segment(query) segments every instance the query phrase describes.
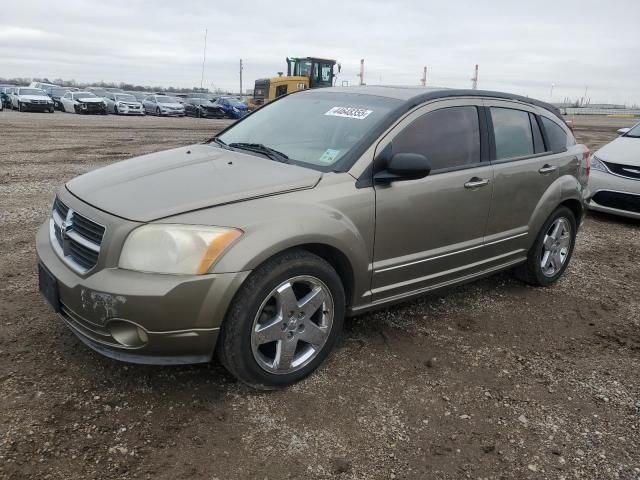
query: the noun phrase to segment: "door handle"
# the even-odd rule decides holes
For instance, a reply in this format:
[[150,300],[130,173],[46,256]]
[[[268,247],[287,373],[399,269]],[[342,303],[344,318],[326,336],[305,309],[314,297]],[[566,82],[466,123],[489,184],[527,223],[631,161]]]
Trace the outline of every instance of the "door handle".
[[545,164],[543,167],[538,170],[540,174],[546,174],[551,173],[557,170],[558,168],[557,166],[553,166],[548,164]]
[[464,184],[464,187],[468,189],[472,189],[481,187],[485,186],[489,184],[489,179],[483,179],[478,177],[474,177]]

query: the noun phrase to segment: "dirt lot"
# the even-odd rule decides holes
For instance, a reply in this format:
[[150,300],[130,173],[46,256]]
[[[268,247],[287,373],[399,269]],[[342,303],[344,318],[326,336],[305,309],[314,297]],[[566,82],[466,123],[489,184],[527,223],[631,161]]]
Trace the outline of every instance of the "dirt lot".
[[[533,289],[503,274],[441,294],[348,321],[340,347],[321,370],[293,389],[259,394],[235,382],[218,364],[182,367],[150,367],[121,364],[91,352],[55,317],[37,291],[34,231],[48,214],[56,187],[76,175],[131,156],[195,142],[211,136],[227,122],[195,119],[88,117],[66,114],[30,114],[4,111],[0,117],[0,477],[16,479],[232,479],[335,478],[348,479],[496,478],[637,479],[640,475],[640,222],[599,215],[589,217],[579,235],[577,250],[567,275],[553,289]],[[593,149],[615,137],[615,129],[633,124],[633,119],[576,118],[576,135]]]

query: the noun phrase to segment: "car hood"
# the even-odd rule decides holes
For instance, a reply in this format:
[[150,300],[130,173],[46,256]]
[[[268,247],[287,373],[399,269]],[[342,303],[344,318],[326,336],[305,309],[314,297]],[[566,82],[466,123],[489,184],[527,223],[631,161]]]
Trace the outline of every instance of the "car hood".
[[211,145],[199,144],[150,154],[117,163],[91,172],[71,180],[66,186],[73,195],[99,209],[126,219],[142,222],[146,222],[194,210],[302,189],[312,188],[320,181],[321,172],[298,166],[273,161],[266,158],[223,149]]
[[158,105],[160,105],[164,107],[171,107],[176,108],[183,107],[183,105],[179,103],[162,103],[158,102]]
[[105,101],[101,98],[87,97],[82,97],[84,98],[80,98],[74,99],[77,101],[87,103],[101,103]]
[[47,101],[51,100],[50,97],[43,95],[18,95],[19,98],[25,100],[47,100]]
[[640,166],[640,138],[624,137],[619,137],[610,143],[599,149],[595,154],[599,158],[607,162],[630,165],[636,166]]

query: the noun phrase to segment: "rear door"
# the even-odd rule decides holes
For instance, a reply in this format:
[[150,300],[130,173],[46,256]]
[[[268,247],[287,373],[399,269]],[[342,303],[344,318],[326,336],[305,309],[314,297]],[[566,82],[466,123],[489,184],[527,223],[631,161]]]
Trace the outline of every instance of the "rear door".
[[491,162],[494,168],[494,182],[493,199],[485,238],[487,255],[502,255],[506,258],[523,258],[537,232],[530,231],[533,214],[541,205],[548,204],[549,208],[553,208],[560,203],[560,193],[548,194],[549,187],[559,178],[559,168],[562,161],[562,154],[556,154],[548,147],[543,134],[542,123],[537,107],[517,102],[497,100],[484,100],[491,133]]
[[420,180],[399,181],[386,185],[376,185],[376,227],[372,287],[373,301],[383,301],[419,293],[482,270],[482,244],[492,197],[493,181],[492,168],[488,161],[487,133],[484,126],[481,100],[460,99],[435,102],[416,110],[399,123],[377,146],[377,154],[391,145],[392,153],[419,153],[425,155],[433,165],[431,174]]

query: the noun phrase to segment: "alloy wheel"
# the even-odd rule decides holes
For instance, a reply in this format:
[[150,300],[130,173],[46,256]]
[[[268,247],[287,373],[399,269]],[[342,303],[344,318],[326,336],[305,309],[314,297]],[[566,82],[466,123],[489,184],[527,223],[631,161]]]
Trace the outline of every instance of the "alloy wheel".
[[253,323],[251,334],[251,346],[254,358],[262,369],[275,374],[287,374],[297,371],[309,364],[319,353],[329,337],[333,325],[334,313],[334,303],[330,290],[320,279],[310,276],[297,276],[283,282],[271,291],[261,304]]
[[572,240],[571,224],[568,219],[559,216],[552,224],[544,237],[541,258],[541,265],[542,273],[548,277],[552,277],[558,273],[562,268],[568,257],[570,251]]

